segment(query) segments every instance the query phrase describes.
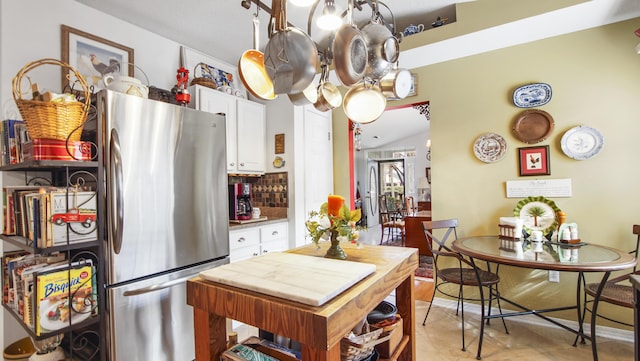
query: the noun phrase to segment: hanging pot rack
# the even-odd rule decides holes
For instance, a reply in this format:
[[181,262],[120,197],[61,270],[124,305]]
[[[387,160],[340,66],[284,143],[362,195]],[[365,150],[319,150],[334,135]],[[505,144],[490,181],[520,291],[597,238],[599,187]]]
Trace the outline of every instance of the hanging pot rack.
[[[388,5],[381,1],[371,0],[353,0],[354,10],[362,11],[364,10],[363,5],[368,5],[376,14],[380,18],[382,23],[387,26],[394,36],[401,40],[401,36],[397,32],[397,28],[394,16]],[[251,4],[255,4],[268,13],[272,13],[272,9],[262,1],[256,0],[242,0],[241,5],[247,9],[251,9]],[[311,36],[310,30],[311,28],[312,18],[318,5],[323,0],[316,0],[311,7],[307,25],[307,33]],[[385,7],[389,13],[390,21],[389,21],[379,12],[379,5]],[[341,15],[341,17],[346,17],[346,9]],[[294,27],[294,25],[287,21],[288,26]]]

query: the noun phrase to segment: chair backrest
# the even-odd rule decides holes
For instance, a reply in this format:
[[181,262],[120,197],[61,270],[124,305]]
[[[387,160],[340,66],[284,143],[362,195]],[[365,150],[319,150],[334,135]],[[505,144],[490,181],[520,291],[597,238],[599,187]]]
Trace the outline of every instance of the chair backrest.
[[[444,219],[446,220],[424,221],[422,223],[429,249],[434,255],[438,255],[443,251],[454,252],[446,245],[451,235],[453,235],[452,241],[457,239],[457,233],[458,219]],[[438,230],[445,230],[444,234],[440,237],[435,236],[434,233]]]
[[379,195],[378,198],[378,204],[380,223],[382,225],[390,221],[392,219],[391,218],[387,201],[387,196],[385,195]]
[[[630,251],[629,253],[634,255],[637,259],[638,258],[638,254],[640,243],[640,225],[633,225],[633,232],[637,237],[636,241],[636,245],[635,250]],[[635,265],[633,271],[634,269],[634,274],[637,270],[637,265]]]

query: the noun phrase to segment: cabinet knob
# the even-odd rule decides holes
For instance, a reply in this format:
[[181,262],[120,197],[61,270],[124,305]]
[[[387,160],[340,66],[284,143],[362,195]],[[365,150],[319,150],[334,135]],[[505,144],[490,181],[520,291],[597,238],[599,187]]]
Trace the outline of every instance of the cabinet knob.
[[270,251],[266,250],[263,250],[263,253],[267,253]]
[[243,163],[239,163],[241,164],[239,165],[244,167],[246,165]]
[[278,231],[273,231],[272,234],[274,236],[278,235]]
[[236,241],[239,243],[245,242],[247,240],[243,237],[241,237]]
[[235,166],[235,164],[236,163],[232,162],[231,161],[230,166]]
[[258,256],[258,254],[259,253],[255,252],[254,251],[253,256]]

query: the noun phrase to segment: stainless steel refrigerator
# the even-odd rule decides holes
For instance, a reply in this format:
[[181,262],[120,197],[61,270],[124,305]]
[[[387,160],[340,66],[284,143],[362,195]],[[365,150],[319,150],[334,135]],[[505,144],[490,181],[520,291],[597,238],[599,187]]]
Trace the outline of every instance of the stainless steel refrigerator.
[[186,302],[186,280],[204,270],[229,262],[225,120],[223,116],[102,89],[98,94],[98,113],[102,120],[101,132],[107,213],[105,253],[106,303],[102,309],[105,314],[107,333],[107,359],[113,361],[128,360],[154,360],[189,361],[195,358],[193,334],[193,310]]

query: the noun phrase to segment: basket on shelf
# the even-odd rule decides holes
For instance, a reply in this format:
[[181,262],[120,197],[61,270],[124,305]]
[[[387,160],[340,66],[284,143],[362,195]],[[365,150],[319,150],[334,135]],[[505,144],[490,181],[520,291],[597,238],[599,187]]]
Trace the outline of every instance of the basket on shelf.
[[[193,75],[194,77],[190,84],[191,85],[200,85],[208,87],[212,89],[216,89],[217,85],[216,84],[212,78],[202,76],[204,71],[204,69],[208,69],[208,68],[207,64],[201,62],[197,64],[194,68]],[[201,75],[200,77],[196,77],[197,71],[199,68],[200,70]]]
[[341,360],[346,361],[360,361],[370,356],[374,351],[375,346],[390,339],[390,335],[380,337],[383,332],[383,328],[368,331],[368,326],[366,332],[353,338],[342,337],[340,345],[341,353]]
[[[68,64],[52,58],[46,58],[26,64],[12,80],[13,96],[22,117],[25,122],[29,138],[38,138],[79,141],[81,136],[83,125],[86,119],[90,105],[90,89],[84,77]],[[22,99],[21,83],[27,73],[42,65],[57,65],[72,71],[82,88],[81,100],[74,102],[56,102],[27,99]]]

